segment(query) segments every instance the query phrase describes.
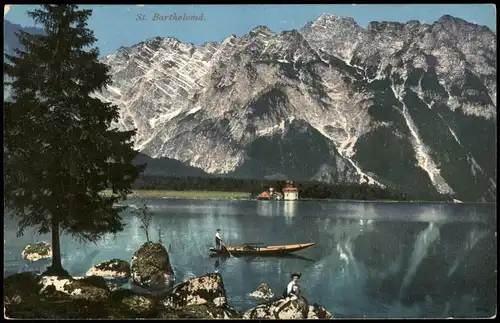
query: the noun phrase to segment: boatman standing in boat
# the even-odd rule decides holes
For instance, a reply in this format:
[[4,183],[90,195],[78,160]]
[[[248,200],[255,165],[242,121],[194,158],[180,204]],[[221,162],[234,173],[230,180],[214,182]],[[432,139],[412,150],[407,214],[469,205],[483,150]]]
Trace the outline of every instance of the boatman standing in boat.
[[216,249],[219,250],[221,249],[221,246],[222,240],[219,233],[222,230],[218,229],[216,230],[215,239]]

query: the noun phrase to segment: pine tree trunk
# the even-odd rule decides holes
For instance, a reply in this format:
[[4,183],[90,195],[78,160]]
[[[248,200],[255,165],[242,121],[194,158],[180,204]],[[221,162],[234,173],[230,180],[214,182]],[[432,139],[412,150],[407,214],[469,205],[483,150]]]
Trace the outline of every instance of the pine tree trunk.
[[47,270],[44,274],[46,275],[64,277],[69,275],[69,273],[63,269],[62,264],[61,258],[60,241],[60,231],[59,222],[53,219],[52,222],[51,234],[52,236],[52,264]]
[[52,258],[52,267],[54,270],[58,269],[62,270],[62,266],[60,248],[60,235],[59,224],[58,222],[53,220],[52,223],[52,250],[53,248],[52,253],[53,253]]

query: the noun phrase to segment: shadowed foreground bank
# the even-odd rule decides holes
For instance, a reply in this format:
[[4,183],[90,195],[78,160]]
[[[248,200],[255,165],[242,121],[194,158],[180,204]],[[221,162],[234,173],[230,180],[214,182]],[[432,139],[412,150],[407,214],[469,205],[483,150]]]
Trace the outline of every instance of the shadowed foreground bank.
[[[228,304],[221,274],[208,274],[203,276],[192,278],[175,286],[171,290],[160,295],[150,295],[142,294],[129,290],[110,290],[104,278],[95,276],[83,278],[43,276],[28,272],[12,275],[4,280],[5,315],[9,318],[55,319],[78,318],[106,318],[110,319],[127,318],[154,318],[167,319],[190,318],[222,319],[243,318],[269,318],[273,309],[280,300],[270,301],[260,305],[244,313],[236,311]],[[309,306],[306,299],[301,299],[297,302],[291,302],[280,314],[279,318],[325,318],[332,316],[317,304]]]
[[[207,318],[240,317],[239,313],[233,310],[223,301],[216,306],[213,301],[217,293],[208,294],[204,302],[197,298],[197,302],[188,302],[184,304],[170,294],[160,296],[144,295],[128,290],[122,290],[110,291],[103,277],[71,278],[60,278],[45,276],[41,276],[31,273],[21,273],[9,277],[4,280],[4,288],[6,316],[10,318],[45,318],[49,319],[80,318],[160,318],[168,319],[177,318]],[[213,275],[208,275],[198,278],[216,281],[221,280],[221,276]],[[169,304],[168,299],[174,299]]]

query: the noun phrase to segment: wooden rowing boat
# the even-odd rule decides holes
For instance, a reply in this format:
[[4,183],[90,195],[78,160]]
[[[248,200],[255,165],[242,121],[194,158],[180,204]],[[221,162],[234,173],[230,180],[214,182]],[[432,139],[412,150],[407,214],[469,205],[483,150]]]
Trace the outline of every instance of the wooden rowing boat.
[[232,257],[237,258],[246,258],[248,262],[253,259],[270,258],[289,259],[293,259],[305,261],[310,262],[314,262],[315,260],[311,258],[306,257],[296,253],[271,254],[264,254],[266,253],[258,254],[246,254],[242,255],[238,254],[236,255],[222,254],[213,252],[209,254],[210,259],[211,258],[217,259],[217,261],[225,261],[232,256]]
[[308,248],[316,244],[314,243],[307,243],[305,244],[282,245],[270,246],[260,246],[257,244],[246,244],[238,246],[222,246],[220,250],[214,248],[210,248],[210,252],[213,254],[220,254],[243,255],[275,255],[286,254],[294,252]]

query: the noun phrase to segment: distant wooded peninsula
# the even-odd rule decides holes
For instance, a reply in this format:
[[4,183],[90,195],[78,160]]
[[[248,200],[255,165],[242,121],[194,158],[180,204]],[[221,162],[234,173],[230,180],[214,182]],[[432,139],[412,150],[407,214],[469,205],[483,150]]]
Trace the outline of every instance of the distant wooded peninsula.
[[[148,175],[142,175],[132,184],[132,189],[137,190],[162,190],[185,191],[211,191],[234,192],[245,192],[249,193],[251,198],[255,198],[262,192],[272,188],[280,193],[287,184],[287,180],[262,180],[254,179],[193,177],[187,176],[183,177],[179,177]],[[299,192],[299,199],[333,199],[356,200],[381,200],[404,201],[421,200],[444,201],[453,201],[450,197],[439,195],[433,196],[423,193],[422,196],[412,196],[407,193],[390,188],[383,188],[365,183],[361,184],[347,184],[341,183],[333,184],[329,183],[296,181],[295,184]]]

